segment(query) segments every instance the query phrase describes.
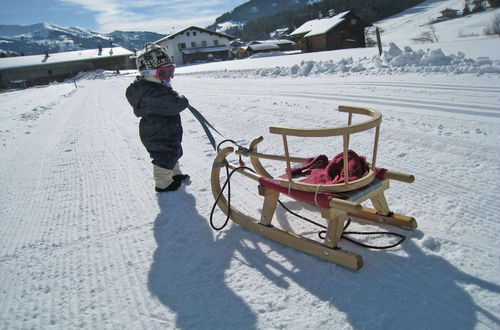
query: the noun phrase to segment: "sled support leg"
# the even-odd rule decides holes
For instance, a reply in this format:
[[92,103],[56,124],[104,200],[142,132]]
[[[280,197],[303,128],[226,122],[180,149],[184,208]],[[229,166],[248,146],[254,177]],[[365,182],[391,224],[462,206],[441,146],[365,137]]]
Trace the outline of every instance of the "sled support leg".
[[337,248],[340,240],[342,236],[345,219],[347,218],[347,212],[342,210],[322,208],[321,213],[323,218],[327,219],[328,223],[326,232],[326,236],[323,245],[324,245],[330,248]]
[[370,198],[371,201],[374,207],[380,215],[387,215],[391,212],[390,211],[387,201],[383,192],[381,192],[381,193],[377,195]]
[[258,189],[260,195],[264,196],[264,202],[262,210],[261,217],[259,223],[266,226],[270,226],[276,209],[280,193],[274,190],[265,188],[265,187],[259,185]]

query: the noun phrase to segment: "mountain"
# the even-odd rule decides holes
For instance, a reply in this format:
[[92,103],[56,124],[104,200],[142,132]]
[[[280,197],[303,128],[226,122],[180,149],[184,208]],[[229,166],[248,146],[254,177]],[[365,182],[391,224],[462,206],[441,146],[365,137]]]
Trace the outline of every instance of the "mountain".
[[231,12],[227,12],[216,19],[213,27],[219,24],[227,22],[245,22],[284,11],[297,9],[316,3],[323,2],[323,0],[275,0],[271,1],[267,0],[252,0],[234,8]]
[[84,49],[90,49],[98,47],[100,45],[107,47],[112,43],[130,50],[143,48],[145,43],[155,41],[164,37],[164,35],[151,32],[117,31],[108,34],[100,33],[77,27],[63,27],[51,24],[43,23],[25,26],[21,25],[0,25],[0,52],[7,53],[13,53],[29,55],[41,54],[47,51],[51,53]]
[[412,7],[424,1],[420,0],[304,0],[276,0],[272,1],[258,0],[251,0],[229,12],[222,15],[216,19],[214,24],[207,28],[226,33],[247,41],[264,38],[268,38],[270,33],[279,28],[292,27],[298,27],[307,21],[318,17],[319,11],[326,15],[331,9],[338,13],[348,10],[352,10],[368,24],[395,14]]

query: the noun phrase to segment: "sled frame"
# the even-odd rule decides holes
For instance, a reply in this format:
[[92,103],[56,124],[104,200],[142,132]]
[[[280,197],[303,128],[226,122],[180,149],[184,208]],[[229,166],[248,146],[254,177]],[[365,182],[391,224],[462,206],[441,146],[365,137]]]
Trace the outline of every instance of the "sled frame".
[[[238,150],[234,154],[249,156],[256,173],[250,171],[231,164],[225,158],[235,150],[230,146],[220,151],[214,160],[211,176],[212,191],[220,209],[236,223],[247,230],[322,259],[332,262],[353,270],[359,270],[363,265],[363,258],[359,255],[343,249],[339,246],[345,223],[348,217],[393,225],[409,230],[416,230],[417,224],[414,218],[391,212],[384,193],[390,186],[390,180],[412,183],[415,179],[412,175],[391,171],[387,171],[382,179],[375,188],[369,190],[365,193],[357,194],[355,198],[351,200],[336,198],[330,199],[328,208],[319,206],[321,215],[327,222],[326,235],[322,243],[273,226],[272,222],[280,195],[279,191],[259,184],[258,191],[264,198],[260,220],[244,214],[233,207],[229,208],[227,200],[221,192],[220,171],[224,165],[257,182],[262,177],[272,178],[261,163],[260,159],[284,161],[287,165],[288,180],[283,183],[291,189],[321,192],[319,185],[309,184],[305,185],[291,180],[291,163],[304,163],[308,158],[289,156],[286,135],[320,137],[342,135],[344,140],[344,171],[347,167],[347,151],[350,134],[373,128],[376,128],[373,156],[368,174],[359,180],[326,187],[327,192],[351,191],[371,184],[374,178],[374,173],[381,118],[381,114],[377,111],[361,108],[340,106],[338,110],[349,113],[348,126],[334,129],[318,129],[306,130],[291,128],[283,128],[271,127],[270,132],[283,135],[285,155],[274,155],[257,153],[257,145],[264,140],[260,137],[252,141],[249,151]],[[351,126],[353,113],[369,115],[372,119],[367,122]],[[374,208],[365,207],[360,204],[369,199]],[[373,178],[365,178],[373,173]]]

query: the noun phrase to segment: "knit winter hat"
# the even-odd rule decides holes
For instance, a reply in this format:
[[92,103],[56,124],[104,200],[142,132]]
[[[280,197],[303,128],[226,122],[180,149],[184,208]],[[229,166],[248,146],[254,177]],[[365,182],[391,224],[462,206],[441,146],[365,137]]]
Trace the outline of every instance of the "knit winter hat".
[[168,55],[165,47],[162,47],[156,44],[148,43],[145,48],[137,57],[136,61],[137,67],[139,71],[147,70],[170,65],[174,64],[170,56]]

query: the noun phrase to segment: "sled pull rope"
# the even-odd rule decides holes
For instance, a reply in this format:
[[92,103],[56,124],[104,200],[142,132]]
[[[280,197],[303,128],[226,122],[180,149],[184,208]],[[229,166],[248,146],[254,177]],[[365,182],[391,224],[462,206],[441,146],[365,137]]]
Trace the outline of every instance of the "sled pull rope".
[[188,108],[196,119],[198,120],[205,132],[205,133],[209,140],[214,150],[216,150],[215,141],[215,140],[211,132],[210,133],[210,128],[221,136],[223,136],[216,128],[211,125],[208,121],[199,111],[189,104],[188,103]]
[[[351,222],[349,217],[347,222],[343,229],[342,238],[346,239],[352,243],[362,247],[373,249],[387,249],[395,247],[401,244],[407,237],[403,235],[395,232],[360,232],[354,231],[346,232],[345,229],[347,229]],[[400,239],[395,243],[383,246],[376,246],[362,243],[345,235],[366,235],[364,236],[373,235],[379,235],[394,236]],[[327,229],[327,227],[323,225],[294,212],[289,209],[278,199],[279,204],[287,211],[293,215],[299,218],[317,226],[322,228]],[[323,230],[318,233],[318,235],[321,239],[325,239],[326,231],[327,230]]]
[[[223,143],[230,142],[236,146],[237,146],[239,151],[242,151],[242,153],[244,156],[248,156],[248,154],[255,151],[254,149],[241,146],[233,140],[231,139],[225,139],[218,144],[216,149],[217,153],[220,152],[220,147]],[[240,166],[245,167],[246,167],[246,165],[243,160],[242,157],[242,155],[239,155],[239,162]]]
[[[215,200],[210,215],[210,224],[213,230],[219,231],[226,227],[230,218],[231,210],[231,206],[230,202],[231,198],[230,179],[231,177],[236,171],[244,169],[251,171],[255,173],[255,171],[249,167],[243,166],[238,167],[229,172],[229,167],[226,162],[226,173],[227,177],[221,189],[221,191]],[[224,223],[219,227],[215,226],[213,220],[213,215],[218,202],[222,195],[227,185],[228,189],[228,194],[227,198],[228,210]]]

